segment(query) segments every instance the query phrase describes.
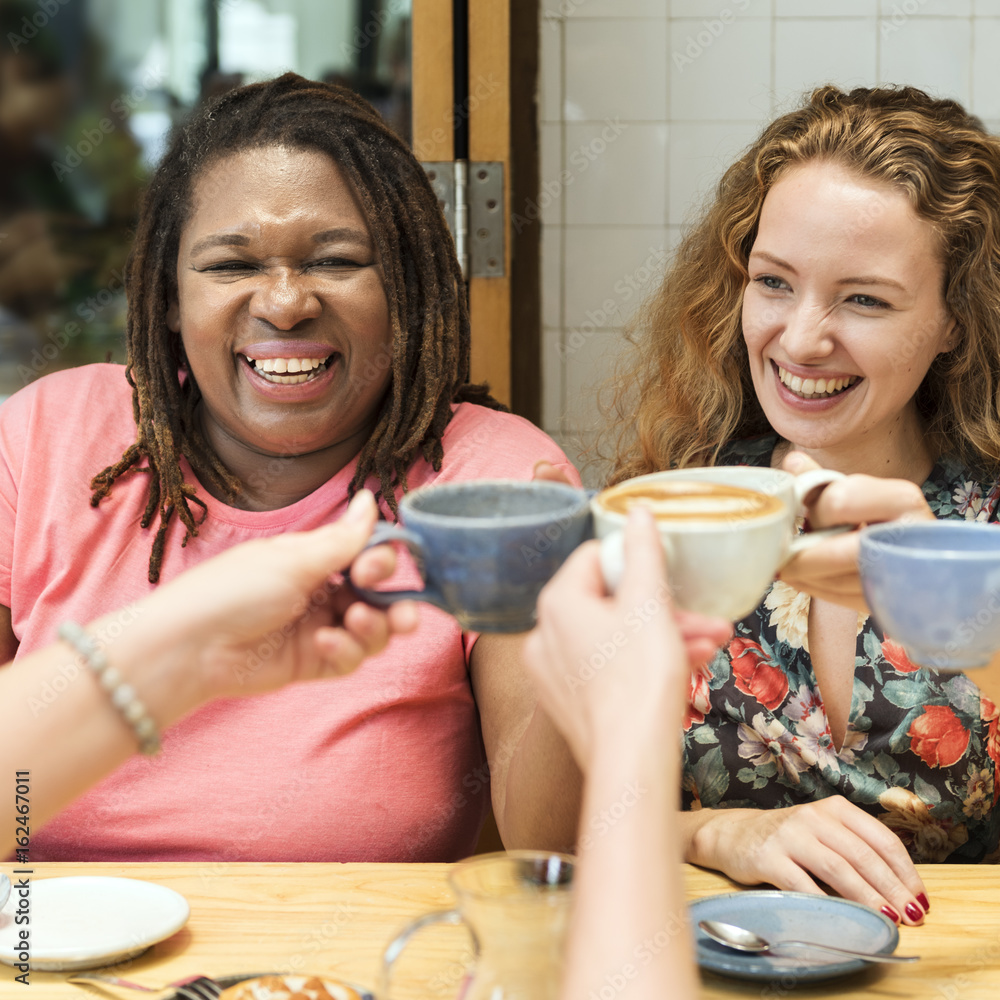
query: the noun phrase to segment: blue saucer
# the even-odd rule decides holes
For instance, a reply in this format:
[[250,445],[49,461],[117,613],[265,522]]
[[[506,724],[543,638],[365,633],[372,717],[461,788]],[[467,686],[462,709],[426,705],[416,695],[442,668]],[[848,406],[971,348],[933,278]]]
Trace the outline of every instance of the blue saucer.
[[712,941],[697,926],[700,920],[725,921],[751,930],[772,942],[777,953],[780,940],[807,940],[877,953],[893,953],[900,938],[896,926],[881,914],[860,904],[835,897],[769,890],[732,893],[703,898],[691,904],[689,917],[695,937],[698,963],[702,968],[718,974],[740,979],[778,981],[785,987],[843,976],[869,968],[871,964],[859,959],[846,959],[819,952],[812,954],[802,948],[789,949],[785,955],[740,953]]

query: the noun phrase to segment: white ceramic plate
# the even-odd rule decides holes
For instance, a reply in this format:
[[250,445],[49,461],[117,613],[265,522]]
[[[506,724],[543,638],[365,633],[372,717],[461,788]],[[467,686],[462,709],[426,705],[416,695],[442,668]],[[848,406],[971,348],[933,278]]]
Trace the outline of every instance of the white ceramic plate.
[[[40,971],[73,971],[110,965],[139,954],[155,943],[172,935],[186,923],[190,911],[186,899],[174,890],[157,884],[135,879],[94,876],[73,876],[31,880],[29,901],[30,967]],[[0,962],[11,966],[19,961],[15,951],[23,925],[15,925],[14,919],[20,897],[16,889],[0,912]]]

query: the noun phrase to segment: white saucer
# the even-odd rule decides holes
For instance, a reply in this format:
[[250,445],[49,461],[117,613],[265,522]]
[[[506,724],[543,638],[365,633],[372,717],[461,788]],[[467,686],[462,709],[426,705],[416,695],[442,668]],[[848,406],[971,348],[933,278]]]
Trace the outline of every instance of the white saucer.
[[[190,910],[185,897],[162,885],[135,879],[93,876],[30,879],[29,924],[30,968],[41,971],[74,971],[114,964],[139,954],[155,943],[172,935],[186,923]],[[21,897],[17,890],[18,876],[13,876],[14,890],[0,913],[0,962],[9,965],[19,962],[16,952],[20,932],[25,925],[16,925],[14,919]]]

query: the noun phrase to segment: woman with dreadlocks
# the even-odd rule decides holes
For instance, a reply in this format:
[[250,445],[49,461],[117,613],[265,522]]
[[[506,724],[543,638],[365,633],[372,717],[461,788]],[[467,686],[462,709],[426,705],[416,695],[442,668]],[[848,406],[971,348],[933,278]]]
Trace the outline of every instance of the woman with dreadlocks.
[[[531,478],[533,462],[546,458],[576,476],[556,445],[526,421],[503,411],[482,386],[469,385],[469,323],[459,267],[436,198],[411,152],[364,101],[346,90],[290,75],[230,92],[178,132],[146,195],[128,268],[128,365],[96,365],[48,376],[12,397],[0,416],[0,662],[44,646],[66,620],[87,622],[141,599],[194,564],[249,538],[310,529],[340,517],[358,490],[371,488],[389,520],[403,491],[428,483],[487,477]],[[570,752],[536,702],[508,639],[464,635],[445,614],[425,607],[418,630],[338,684],[295,685],[254,698],[216,701],[164,732],[159,756],[130,760],[31,838],[36,860],[449,860],[471,852],[491,798],[507,846],[565,847],[573,843],[579,781]],[[232,671],[248,680],[288,639],[277,631]],[[129,625],[128,613],[91,638],[109,648]],[[34,703],[41,712],[61,689],[55,682]],[[408,587],[418,581],[411,566],[394,583]]]

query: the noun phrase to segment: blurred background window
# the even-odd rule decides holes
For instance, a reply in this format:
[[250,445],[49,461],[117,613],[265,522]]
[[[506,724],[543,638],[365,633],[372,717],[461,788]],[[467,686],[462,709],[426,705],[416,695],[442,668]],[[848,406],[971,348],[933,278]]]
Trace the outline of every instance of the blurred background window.
[[125,300],[121,281],[137,202],[146,178],[161,157],[172,126],[232,87],[292,70],[305,76],[348,85],[373,103],[400,134],[410,141],[410,0],[0,0],[0,399],[50,371],[94,361],[124,361]]

